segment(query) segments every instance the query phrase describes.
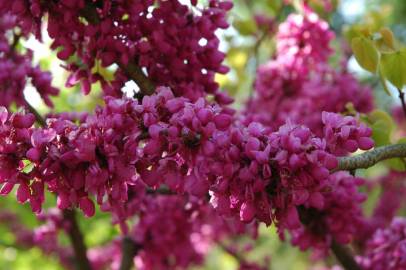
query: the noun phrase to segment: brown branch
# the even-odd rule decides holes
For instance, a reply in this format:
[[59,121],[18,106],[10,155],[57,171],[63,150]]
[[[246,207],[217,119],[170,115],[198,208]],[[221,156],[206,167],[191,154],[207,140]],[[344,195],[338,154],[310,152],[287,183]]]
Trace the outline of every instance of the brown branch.
[[100,22],[100,20],[97,10],[91,2],[87,1],[85,3],[85,7],[80,11],[80,15],[84,17],[90,24],[96,24]]
[[155,90],[155,86],[154,85],[144,73],[140,67],[136,64],[131,62],[126,66],[122,65],[124,64],[119,63],[119,67],[124,70],[129,77],[136,82],[140,89],[142,94],[145,95],[151,95],[153,94]]
[[125,236],[122,241],[122,257],[120,266],[119,270],[130,270],[134,264],[133,261],[134,256],[137,254],[141,247],[138,243],[134,242],[130,237],[126,236]]
[[35,116],[36,120],[40,126],[45,127],[46,127],[46,122],[45,120],[32,105],[29,104],[28,101],[25,101],[26,105],[27,109],[28,107],[29,112],[33,114]]
[[[361,270],[361,269],[357,263],[354,259],[354,258],[351,251],[345,246],[338,244],[335,239],[333,239],[330,248],[336,257],[337,259],[344,268],[346,270]],[[297,207],[297,210],[299,214],[299,218],[302,224],[307,227],[313,222],[317,222],[314,217],[315,215],[310,214],[309,216],[306,212],[306,209],[303,207]],[[318,231],[318,233],[323,234],[328,234],[328,231]]]
[[401,89],[397,88],[399,94],[399,98],[401,102],[402,107],[405,118],[406,116],[406,108],[405,97],[404,93]]
[[349,270],[361,270],[361,268],[355,260],[353,256],[351,251],[345,246],[341,245],[334,240],[333,241],[331,245],[331,249],[337,259],[344,268],[344,269]]
[[[69,222],[69,226],[66,231],[73,247],[75,255],[75,259],[76,265],[78,270],[92,270],[91,266],[87,256],[87,249],[84,242],[83,237],[76,219],[75,210],[64,210],[63,213],[64,220]],[[39,112],[26,101],[26,105],[31,113],[35,115],[37,121],[41,126],[45,127],[46,123],[45,119],[38,113]]]
[[87,249],[85,245],[83,237],[76,219],[76,215],[74,210],[64,210],[63,212],[64,220],[68,221],[69,223],[67,230],[66,230],[72,244],[75,255],[75,260],[76,266],[78,270],[91,270],[92,268],[87,256]]
[[380,161],[393,158],[406,158],[406,144],[394,144],[392,145],[384,146],[376,148],[367,152],[358,155],[347,157],[343,157],[339,158],[339,166],[333,171],[345,170],[349,171],[364,168],[368,168],[374,165]]
[[[128,77],[134,81],[139,87],[141,95],[152,95],[155,90],[155,86],[153,82],[147,77],[139,66],[136,62],[130,62],[126,65],[121,63],[117,63],[120,68],[126,73]],[[93,3],[87,1],[85,7],[81,10],[80,15],[84,17],[90,24],[96,24],[100,22],[100,19],[96,8]]]

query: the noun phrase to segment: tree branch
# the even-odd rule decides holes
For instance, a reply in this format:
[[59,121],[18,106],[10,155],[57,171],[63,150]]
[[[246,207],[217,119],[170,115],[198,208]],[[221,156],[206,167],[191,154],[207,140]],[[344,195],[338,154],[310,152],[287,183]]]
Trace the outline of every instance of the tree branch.
[[119,67],[124,70],[129,77],[136,82],[140,89],[142,94],[145,95],[151,95],[153,94],[155,90],[155,86],[143,72],[142,70],[137,64],[130,62],[127,66],[123,65],[124,64],[119,63]]
[[368,168],[374,165],[380,161],[393,158],[406,158],[406,144],[402,144],[396,144],[385,146],[379,147],[367,152],[358,155],[347,157],[343,157],[339,158],[339,165],[334,171],[344,170],[348,171],[363,168]]
[[337,259],[344,268],[344,269],[349,270],[361,270],[361,269],[357,262],[355,261],[353,256],[350,250],[346,247],[339,244],[334,240],[333,241],[331,245],[331,249]]
[[401,89],[397,88],[399,94],[399,98],[401,102],[402,107],[405,118],[406,116],[406,108],[405,97],[404,93]]
[[86,1],[85,3],[85,7],[80,11],[80,15],[84,17],[90,24],[98,24],[100,21],[100,19],[98,15],[97,10],[94,6],[92,2]]
[[92,268],[87,256],[87,249],[83,240],[83,237],[76,219],[76,215],[74,210],[64,210],[63,212],[64,220],[69,221],[69,226],[67,230],[68,235],[72,244],[75,255],[76,262],[76,266],[78,270],[91,270]]
[[35,116],[36,120],[40,126],[44,127],[46,126],[46,122],[44,118],[40,115],[36,109],[26,101],[25,101],[27,109],[28,107],[29,112],[33,114]]
[[[155,86],[153,82],[147,77],[139,66],[136,62],[131,61],[126,65],[121,63],[117,63],[120,68],[126,73],[128,77],[134,81],[139,87],[142,95],[152,95],[155,90]],[[81,10],[80,15],[84,17],[90,24],[96,24],[100,22],[100,19],[98,15],[97,10],[93,3],[87,1],[85,7]]]
[[[330,248],[336,257],[337,259],[344,268],[346,270],[361,270],[361,269],[357,263],[354,259],[354,258],[351,251],[345,246],[341,245],[333,238],[332,241]],[[297,210],[299,214],[299,218],[301,222],[304,226],[309,227],[310,224],[316,221],[317,223],[317,217],[315,220],[315,215],[311,214],[310,215],[305,212],[307,210],[303,207],[297,207]],[[329,232],[327,231],[323,232],[319,231],[317,231],[317,233],[326,234]]]
[[119,270],[130,270],[134,263],[133,264],[133,259],[136,254],[137,254],[141,247],[140,245],[133,241],[130,237],[126,236],[125,236],[122,241],[122,258]]
[[[69,238],[72,244],[75,255],[77,270],[92,270],[91,266],[87,256],[87,249],[85,245],[83,240],[83,236],[78,225],[75,214],[75,210],[64,210],[63,213],[64,220],[69,222],[69,226],[66,232],[67,232]],[[41,126],[45,127],[46,123],[45,119],[38,113],[39,112],[26,101],[26,105],[31,113],[35,115],[37,121]]]

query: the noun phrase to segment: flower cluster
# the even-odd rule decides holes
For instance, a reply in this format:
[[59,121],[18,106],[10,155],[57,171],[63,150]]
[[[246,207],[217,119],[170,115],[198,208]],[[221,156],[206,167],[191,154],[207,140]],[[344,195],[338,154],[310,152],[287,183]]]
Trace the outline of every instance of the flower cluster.
[[356,239],[358,245],[363,246],[372,236],[377,229],[382,229],[388,226],[393,219],[404,207],[406,201],[405,197],[406,191],[406,184],[404,180],[406,175],[404,172],[391,171],[388,174],[381,177],[373,184],[372,188],[380,189],[380,196],[374,207],[372,216],[365,220],[365,224]]
[[34,86],[46,105],[52,107],[53,105],[50,96],[56,96],[60,91],[51,85],[52,79],[50,73],[42,71],[39,66],[32,66],[32,52],[29,51],[24,54],[19,52],[16,47],[20,36],[14,34],[13,38],[10,42],[9,37],[13,29],[17,24],[16,17],[1,13],[0,22],[0,106],[9,107],[13,102],[18,106],[25,106],[26,104],[23,92],[29,81]]
[[290,125],[288,124],[281,127],[279,131],[271,135],[270,144],[274,149],[274,165],[277,172],[274,184],[270,191],[273,199],[273,206],[276,209],[275,214],[278,221],[278,225],[281,230],[297,228],[301,224],[297,209],[301,206],[309,207],[321,210],[325,205],[325,199],[322,194],[327,187],[327,181],[331,170],[337,166],[337,161],[335,157],[326,151],[326,143],[322,140],[313,136],[309,129],[300,126]]
[[[222,240],[225,236],[251,232],[254,237],[259,223],[275,224],[282,240],[289,231],[293,244],[303,249],[314,248],[324,256],[333,241],[348,244],[360,230],[367,228],[360,205],[366,197],[357,190],[364,181],[345,172],[332,172],[337,166],[337,156],[372,148],[371,130],[351,116],[342,116],[352,105],[359,113],[372,110],[371,96],[367,88],[361,87],[347,69],[335,70],[326,63],[332,52],[329,44],[334,36],[327,24],[306,6],[303,15],[289,15],[286,22],[281,24],[276,39],[276,56],[259,68],[255,86],[256,91],[240,120],[227,105],[233,101],[225,94],[219,92],[213,76],[229,71],[222,63],[224,55],[219,49],[219,39],[214,32],[228,26],[224,16],[232,6],[230,1],[210,0],[205,7],[192,0],[187,4],[179,0],[112,1],[66,0],[46,2],[37,0],[0,3],[0,94],[1,101],[0,114],[0,195],[7,195],[17,185],[17,200],[21,203],[29,202],[33,211],[48,223],[38,228],[27,238],[48,253],[58,252],[57,231],[69,227],[58,212],[41,213],[46,190],[56,195],[58,208],[63,210],[79,207],[87,218],[95,214],[97,204],[102,211],[111,212],[113,219],[140,249],[133,262],[140,269],[185,269],[194,264],[200,264],[214,242]],[[31,65],[31,52],[22,55],[16,48],[17,36],[10,42],[8,32],[17,27],[25,38],[30,32],[40,38],[40,28],[45,15],[48,19],[47,30],[53,40],[52,47],[69,72],[67,86],[80,84],[86,95],[94,82],[100,82],[104,91],[104,106],[96,109],[94,113],[50,113],[40,128],[34,127],[35,115],[19,112],[12,114],[5,109],[13,102],[24,106],[23,90],[28,80],[35,86],[47,105],[51,106],[50,96],[58,94],[51,84],[51,75]],[[386,269],[380,266],[403,267],[404,239],[404,220],[395,220],[391,228],[376,233],[374,239],[368,243],[366,256],[362,259],[366,269]],[[89,252],[91,263],[98,269],[110,264],[113,269],[119,267],[120,249],[117,238],[112,244]],[[150,95],[136,95],[138,99],[122,98],[121,86],[131,78],[142,88],[147,84],[152,88]],[[265,30],[275,27],[273,22],[257,16],[257,24]],[[263,269],[257,265],[240,259],[240,269]],[[114,70],[114,80],[108,81],[102,75],[105,67]],[[129,229],[126,220],[136,216],[134,225]],[[110,259],[99,255],[104,252],[111,254]],[[380,217],[382,210],[378,207],[375,214]],[[397,206],[399,199],[395,198],[392,205]],[[387,241],[389,245],[382,247],[382,241]]]
[[[137,100],[106,98],[106,107],[97,109],[95,115],[87,116],[86,120],[79,125],[63,118],[51,118],[47,120],[47,128],[33,129],[34,115],[10,114],[5,109],[1,109],[1,145],[0,149],[2,173],[2,193],[7,194],[15,184],[19,184],[18,197],[20,202],[29,201],[34,211],[39,213],[43,199],[44,184],[52,192],[57,194],[59,208],[63,209],[73,206],[79,206],[87,216],[93,216],[95,209],[89,195],[95,195],[98,204],[103,205],[103,209],[120,212],[124,202],[128,201],[128,185],[133,185],[136,180],[145,182],[149,187],[157,187],[164,183],[177,192],[187,192],[196,196],[206,196],[209,187],[204,178],[200,176],[196,156],[202,147],[208,153],[214,154],[214,149],[209,140],[215,131],[227,129],[231,123],[232,117],[228,111],[208,104],[202,99],[192,103],[183,98],[175,98],[169,89],[161,88],[156,95],[144,97],[140,104]],[[33,166],[29,172],[24,172],[24,167],[19,164],[27,159]]]
[[0,4],[0,13],[2,16],[2,18],[11,18],[15,24],[14,26],[18,26],[25,37],[32,33],[39,39],[41,39],[41,21],[40,19],[43,15],[43,11],[39,0],[32,0],[28,1],[22,0],[17,0],[15,1],[2,1]]
[[[327,141],[340,132],[336,130],[325,134],[326,138],[318,138],[307,128],[289,123],[283,126],[276,132],[271,132],[258,123],[252,123],[246,128],[231,128],[228,135],[219,132],[212,140],[217,150],[215,156],[206,156],[203,160],[213,174],[208,177],[211,181],[210,191],[212,196],[211,201],[216,210],[224,216],[238,216],[243,222],[249,222],[255,219],[268,224],[274,221],[282,238],[285,230],[291,231],[293,238],[293,243],[304,248],[315,247],[324,254],[328,248],[333,238],[340,243],[347,243],[352,240],[357,232],[356,228],[362,223],[363,219],[360,205],[365,198],[363,194],[358,193],[357,187],[362,183],[361,179],[355,178],[346,173],[341,172],[330,174],[331,170],[337,166],[337,159],[330,151]],[[354,117],[343,117],[336,114],[325,114],[335,121],[326,121],[325,131],[329,129],[334,122],[343,122],[351,120],[351,126],[349,134],[355,134],[344,138],[344,142],[360,135],[369,140],[370,133],[363,133],[365,127],[357,125]],[[303,218],[308,222],[314,222],[305,227]],[[342,219],[342,223],[334,222],[338,217]],[[228,163],[228,165],[222,167],[218,165]],[[238,166],[233,165],[238,161]],[[365,147],[370,148],[372,144]]]
[[[290,15],[290,20],[281,26],[276,41],[278,49],[274,58],[258,68],[257,73],[254,96],[248,101],[244,117],[246,123],[257,121],[275,130],[285,123],[287,119],[296,124],[302,124],[308,127],[318,136],[322,136],[322,125],[321,112],[325,111],[339,113],[347,111],[350,102],[357,111],[365,113],[372,110],[372,95],[369,88],[361,86],[353,76],[344,67],[340,70],[336,70],[329,66],[326,60],[332,51],[328,45],[333,35],[328,28],[324,29],[326,22],[322,21],[308,9],[304,15]],[[308,23],[298,24],[292,28],[298,37],[285,28],[296,21]],[[317,29],[316,36],[308,29],[308,24]],[[306,22],[313,17],[314,23]]]
[[246,122],[257,121],[276,130],[277,128],[285,123],[287,119],[297,124],[302,124],[310,128],[313,132],[319,136],[323,134],[321,112],[325,111],[338,113],[347,111],[347,105],[352,104],[357,111],[365,113],[370,111],[373,107],[371,90],[361,86],[352,75],[344,71],[335,71],[328,69],[324,71],[320,71],[317,76],[304,76],[294,69],[284,66],[284,62],[277,59],[269,62],[259,67],[255,84],[255,95],[247,104],[246,115],[244,115]]
[[67,269],[73,269],[73,266],[71,262],[71,258],[73,254],[72,250],[69,248],[61,245],[58,240],[58,235],[59,229],[62,229],[65,225],[62,220],[61,212],[57,209],[49,209],[47,213],[43,213],[37,218],[43,224],[33,230],[26,226],[18,216],[8,210],[2,209],[0,212],[0,221],[3,226],[12,232],[16,238],[16,246],[23,248],[30,248],[35,247],[40,249],[45,255],[53,255],[57,257],[63,266]]
[[324,136],[326,139],[330,152],[338,156],[341,155],[345,155],[349,152],[354,152],[358,149],[365,150],[370,150],[374,145],[374,141],[370,138],[372,134],[372,130],[364,124],[358,124],[355,118],[349,116],[343,117],[333,113],[322,112],[322,121],[324,125]]
[[378,180],[382,190],[382,194],[374,210],[372,217],[376,223],[380,224],[378,227],[382,228],[390,224],[391,220],[395,217],[397,212],[403,207],[406,200],[405,196],[406,192],[406,185],[404,181],[406,174],[401,172],[392,171],[387,175]]
[[360,258],[360,262],[364,270],[391,270],[406,269],[406,219],[402,217],[395,217],[389,227],[385,229],[379,229],[367,244],[366,250],[362,258]]
[[391,113],[394,119],[397,124],[398,129],[395,131],[399,134],[396,135],[400,138],[405,136],[406,134],[406,128],[405,130],[406,124],[406,120],[404,112],[401,105],[397,105],[392,108]]
[[[136,250],[136,254],[134,258],[134,263],[138,269],[188,269],[195,265],[200,265],[204,262],[204,258],[215,244],[226,239],[234,248],[241,244],[237,236],[250,234],[255,239],[257,226],[244,224],[234,220],[225,220],[219,217],[209,205],[202,200],[174,194],[161,194],[157,191],[150,196],[141,196],[136,212],[138,216],[133,227],[129,232],[126,240],[128,244],[132,244]],[[107,245],[89,250],[89,258],[94,269],[119,269],[123,251],[120,245],[123,238],[119,237]],[[239,261],[241,269],[263,269],[255,268],[255,264],[250,264],[243,260]],[[253,268],[243,268],[248,266]]]
[[209,178],[212,184],[211,189],[212,194],[211,203],[220,214],[224,216],[233,216],[237,217],[241,220],[248,223],[255,219],[268,224],[272,223],[271,216],[271,210],[269,202],[269,198],[266,192],[266,187],[270,184],[272,173],[269,161],[270,155],[270,148],[267,135],[266,130],[263,126],[257,123],[251,123],[247,128],[241,127],[233,127],[227,132],[222,132],[218,133],[213,137],[214,151],[205,157],[205,163],[210,173]]
[[[356,231],[356,220],[360,224],[362,220],[362,212],[359,204],[365,199],[363,195],[358,193],[357,188],[363,181],[341,172],[330,174],[337,164],[337,158],[330,153],[325,139],[315,137],[308,128],[292,124],[283,125],[277,132],[268,133],[259,123],[252,123],[247,129],[246,133],[232,131],[228,144],[216,145],[217,152],[215,158],[216,162],[223,159],[222,164],[229,158],[239,153],[236,160],[240,160],[239,166],[225,166],[218,170],[211,169],[217,175],[215,183],[210,189],[212,193],[212,205],[224,216],[240,215],[240,220],[247,222],[256,219],[267,224],[275,222],[282,238],[285,230],[290,230],[295,237],[294,243],[304,248],[317,247],[325,251],[333,237],[341,243],[347,243],[353,238]],[[325,224],[321,236],[313,241],[309,241],[313,229],[306,229],[303,225],[302,216],[309,212],[315,224]],[[345,220],[352,222],[337,223],[333,221],[339,216],[345,215]],[[346,118],[335,115],[340,121]],[[206,158],[207,163],[211,158]]]
[[17,199],[20,203],[29,200],[34,212],[39,212],[44,198],[44,188],[43,183],[34,180],[30,186],[30,177],[29,173],[24,172],[25,165],[24,162],[26,153],[31,144],[31,137],[32,131],[31,126],[34,124],[35,118],[32,114],[25,115],[21,113],[14,114],[10,116],[4,107],[0,107],[0,178],[0,182],[2,186],[0,190],[0,194],[5,195],[11,192],[15,184],[19,184],[19,187],[17,191]]
[[365,194],[359,192],[358,187],[364,183],[363,179],[351,176],[348,172],[337,172],[330,175],[325,185],[326,187],[322,194],[324,205],[318,209],[311,206],[299,207],[299,214],[302,224],[290,231],[292,235],[292,244],[299,246],[303,250],[310,248],[315,248],[315,256],[326,256],[333,240],[341,244],[347,244],[351,242],[363,228],[364,222],[364,217],[362,211],[361,204],[366,198]]
[[[219,51],[219,40],[215,33],[217,29],[228,27],[224,14],[232,7],[232,3],[227,1],[210,0],[207,7],[196,6],[196,1],[191,1],[192,5],[183,4],[179,1],[143,1],[135,3],[130,2],[109,0],[99,4],[93,1],[77,0],[48,3],[42,3],[38,1],[19,1],[10,9],[0,8],[1,13],[10,13],[17,16],[19,22],[24,25],[26,21],[40,21],[44,15],[48,13],[48,33],[53,40],[52,49],[60,48],[57,56],[62,60],[72,59],[73,55],[81,60],[71,62],[65,67],[72,73],[66,85],[70,86],[80,82],[85,93],[89,93],[92,82],[100,81],[108,93],[121,96],[119,91],[121,83],[125,83],[130,78],[139,78],[145,76],[141,69],[145,68],[148,78],[158,85],[170,86],[177,95],[184,95],[194,100],[206,93],[215,93],[218,87],[214,80],[215,73],[226,73],[229,69],[221,64],[226,55]],[[101,64],[104,68],[114,63],[121,67],[126,67],[127,73],[119,70],[116,79],[115,87],[110,86],[94,67]],[[25,25],[24,29],[30,28]]]
[[[18,197],[20,202],[29,201],[34,211],[40,211],[45,185],[58,196],[58,207],[62,209],[77,205],[89,217],[96,211],[89,195],[94,195],[101,208],[115,213],[123,219],[127,216],[123,208],[128,199],[128,190],[140,181],[153,188],[159,188],[163,183],[177,193],[185,192],[198,198],[204,198],[210,190],[214,207],[224,216],[234,216],[247,223],[255,219],[270,224],[274,218],[281,229],[297,227],[300,222],[296,208],[303,205],[322,210],[325,203],[322,193],[326,186],[330,170],[336,167],[336,158],[328,152],[325,140],[316,137],[305,127],[289,124],[272,133],[260,124],[252,122],[247,128],[232,125],[232,117],[227,109],[211,105],[202,99],[192,103],[183,98],[176,98],[168,88],[161,88],[156,95],[143,97],[143,101],[106,98],[106,106],[97,110],[95,115],[87,117],[86,121],[78,125],[64,119],[48,119],[48,127],[43,129],[31,128],[34,120],[32,115],[15,114],[10,116],[4,108],[2,114],[2,137],[5,144],[1,147],[3,174],[3,184],[2,193],[7,194],[15,184],[19,184]],[[28,173],[23,168],[14,165],[27,159],[34,165]],[[341,121],[340,116],[330,116]],[[21,133],[22,138],[14,136]]]
[[[207,248],[200,248],[195,245],[206,245],[203,238],[198,236],[202,233],[198,230],[202,229],[198,221],[199,210],[197,205],[185,205],[185,201],[181,197],[171,196],[160,196],[151,198],[145,205],[140,214],[140,222],[137,224],[132,233],[134,241],[143,248],[135,259],[135,264],[138,269],[165,269],[180,268],[185,269],[191,264],[198,264],[202,262],[204,253],[200,252],[207,252]],[[196,243],[192,242],[194,237],[198,237]]]
[[173,190],[180,192],[186,191],[193,195],[200,197],[207,195],[209,185],[205,176],[205,168],[197,164],[204,162],[202,154],[213,155],[215,151],[215,146],[210,140],[217,133],[228,129],[232,122],[232,112],[217,105],[208,104],[204,99],[200,99],[193,103],[183,98],[174,98],[171,92],[167,89],[163,89],[162,94],[163,99],[157,102],[155,97],[144,98],[143,105],[145,112],[144,124],[150,137],[141,153],[141,159],[136,165],[141,178],[150,186],[160,185],[162,181]]
[[304,15],[294,14],[289,15],[285,22],[279,25],[279,30],[277,34],[277,55],[283,59],[287,66],[296,66],[301,68],[306,73],[308,72],[307,67],[325,63],[333,51],[329,46],[330,42],[334,37],[334,33],[330,31],[328,23],[319,18],[317,14],[312,11],[308,8],[304,8]]

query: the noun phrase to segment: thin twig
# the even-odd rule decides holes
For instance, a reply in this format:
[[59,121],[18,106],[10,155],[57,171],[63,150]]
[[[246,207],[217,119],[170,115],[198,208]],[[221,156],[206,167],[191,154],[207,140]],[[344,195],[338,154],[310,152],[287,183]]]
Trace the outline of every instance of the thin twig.
[[32,105],[29,104],[27,100],[26,102],[25,101],[26,105],[26,106],[30,112],[31,113],[35,116],[36,120],[40,126],[44,127],[46,126],[46,122],[45,120]]
[[96,8],[94,7],[92,2],[88,1],[85,2],[85,7],[80,11],[80,15],[84,17],[90,24],[98,24],[100,21],[100,19]]
[[119,270],[130,270],[134,263],[133,264],[133,259],[136,254],[137,254],[141,247],[140,245],[133,241],[130,237],[127,236],[123,238],[122,243],[122,258]]
[[120,63],[119,66],[122,70],[123,69],[128,76],[137,83],[143,95],[151,95],[153,94],[155,90],[155,86],[154,85],[144,73],[140,67],[134,63],[131,62],[126,66]]
[[83,237],[76,219],[76,215],[74,210],[64,210],[63,212],[64,220],[68,221],[69,225],[67,229],[67,233],[69,237],[72,244],[75,255],[76,262],[76,266],[78,270],[92,270],[91,265],[88,259],[87,254],[87,249],[85,245]]
[[353,256],[351,251],[345,246],[341,245],[334,240],[333,241],[331,245],[331,249],[337,259],[344,268],[346,270],[361,270],[361,268],[355,260]]
[[[361,270],[361,269],[355,260],[351,251],[351,250],[344,246],[338,243],[333,238],[330,248],[335,255],[337,259],[341,264],[344,268],[346,270]],[[299,215],[300,220],[302,224],[310,229],[309,227],[311,223],[316,222],[317,222],[317,217],[315,220],[315,215],[310,215],[306,214],[306,209],[303,207],[297,207],[297,208]],[[324,231],[322,231],[318,230],[317,233],[322,234],[327,234],[330,232],[322,230]]]
[[333,171],[345,170],[349,171],[352,170],[364,168],[368,168],[374,165],[380,161],[393,158],[406,158],[406,144],[394,144],[392,145],[384,146],[376,148],[367,152],[358,155],[347,157],[343,157],[339,158],[339,166]]
[[404,93],[401,89],[397,88],[399,94],[399,98],[401,102],[402,107],[405,118],[406,116],[406,108],[405,97]]

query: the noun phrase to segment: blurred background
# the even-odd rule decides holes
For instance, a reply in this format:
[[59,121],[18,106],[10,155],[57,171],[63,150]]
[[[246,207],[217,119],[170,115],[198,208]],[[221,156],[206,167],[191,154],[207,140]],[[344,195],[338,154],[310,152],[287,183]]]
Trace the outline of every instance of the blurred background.
[[[216,79],[224,90],[229,92],[237,101],[235,105],[237,109],[251,95],[257,67],[271,58],[274,51],[274,37],[278,23],[284,20],[291,12],[295,12],[294,4],[288,7],[282,5],[283,0],[234,0],[235,6],[228,17],[232,27],[218,33],[222,38],[222,50],[228,53],[227,64],[232,70],[226,75],[219,75]],[[324,0],[310,0],[312,6],[319,15],[329,22],[337,37],[333,44],[338,53],[343,53],[343,41],[350,39],[353,32],[366,25],[372,29],[379,29],[384,26],[389,27],[401,41],[406,42],[406,0],[333,0],[332,10],[328,11],[323,7]],[[50,39],[45,38],[43,44],[32,38],[19,44],[21,50],[30,49],[34,50],[34,61],[40,64],[43,69],[51,71],[54,76],[53,85],[61,89],[61,95],[53,99],[56,111],[93,111],[96,106],[102,103],[99,86],[95,85],[90,95],[84,97],[79,88],[68,88],[64,86],[67,76],[55,54],[49,50]],[[296,270],[309,269],[314,266],[309,260],[309,254],[301,252],[287,243],[280,242],[273,225],[269,229],[262,225],[259,237],[255,241],[243,238],[239,239],[244,247],[243,251],[249,260],[263,262],[269,265],[269,269],[282,270]],[[37,248],[25,250],[16,246],[12,229],[4,220],[0,222],[0,270],[19,269],[62,269],[56,259],[45,255]],[[111,226],[109,215],[98,212],[94,218],[86,219],[81,216],[80,224],[84,232],[86,242],[90,247],[106,243],[119,233],[119,229]],[[387,110],[398,100],[385,94],[377,78],[362,70],[353,58],[349,63],[350,71],[355,73],[362,82],[370,85],[374,88],[377,106]],[[204,266],[196,268],[202,270],[237,269],[236,259],[219,246],[211,251]],[[28,227],[37,227],[38,222],[28,205],[21,205],[17,203],[14,196],[0,197],[0,208],[17,213],[23,224]],[[25,94],[29,102],[43,113],[47,113],[47,109],[33,88],[27,86]],[[112,75],[114,68],[104,70],[100,67],[100,72],[107,78]],[[362,173],[376,176],[380,174],[380,167]],[[378,190],[365,205],[367,209],[378,195]],[[55,205],[54,198],[50,196],[45,201],[50,205]],[[123,91],[132,91],[135,86],[129,83]],[[330,60],[338,64],[338,54]],[[69,243],[63,234],[60,241]]]

